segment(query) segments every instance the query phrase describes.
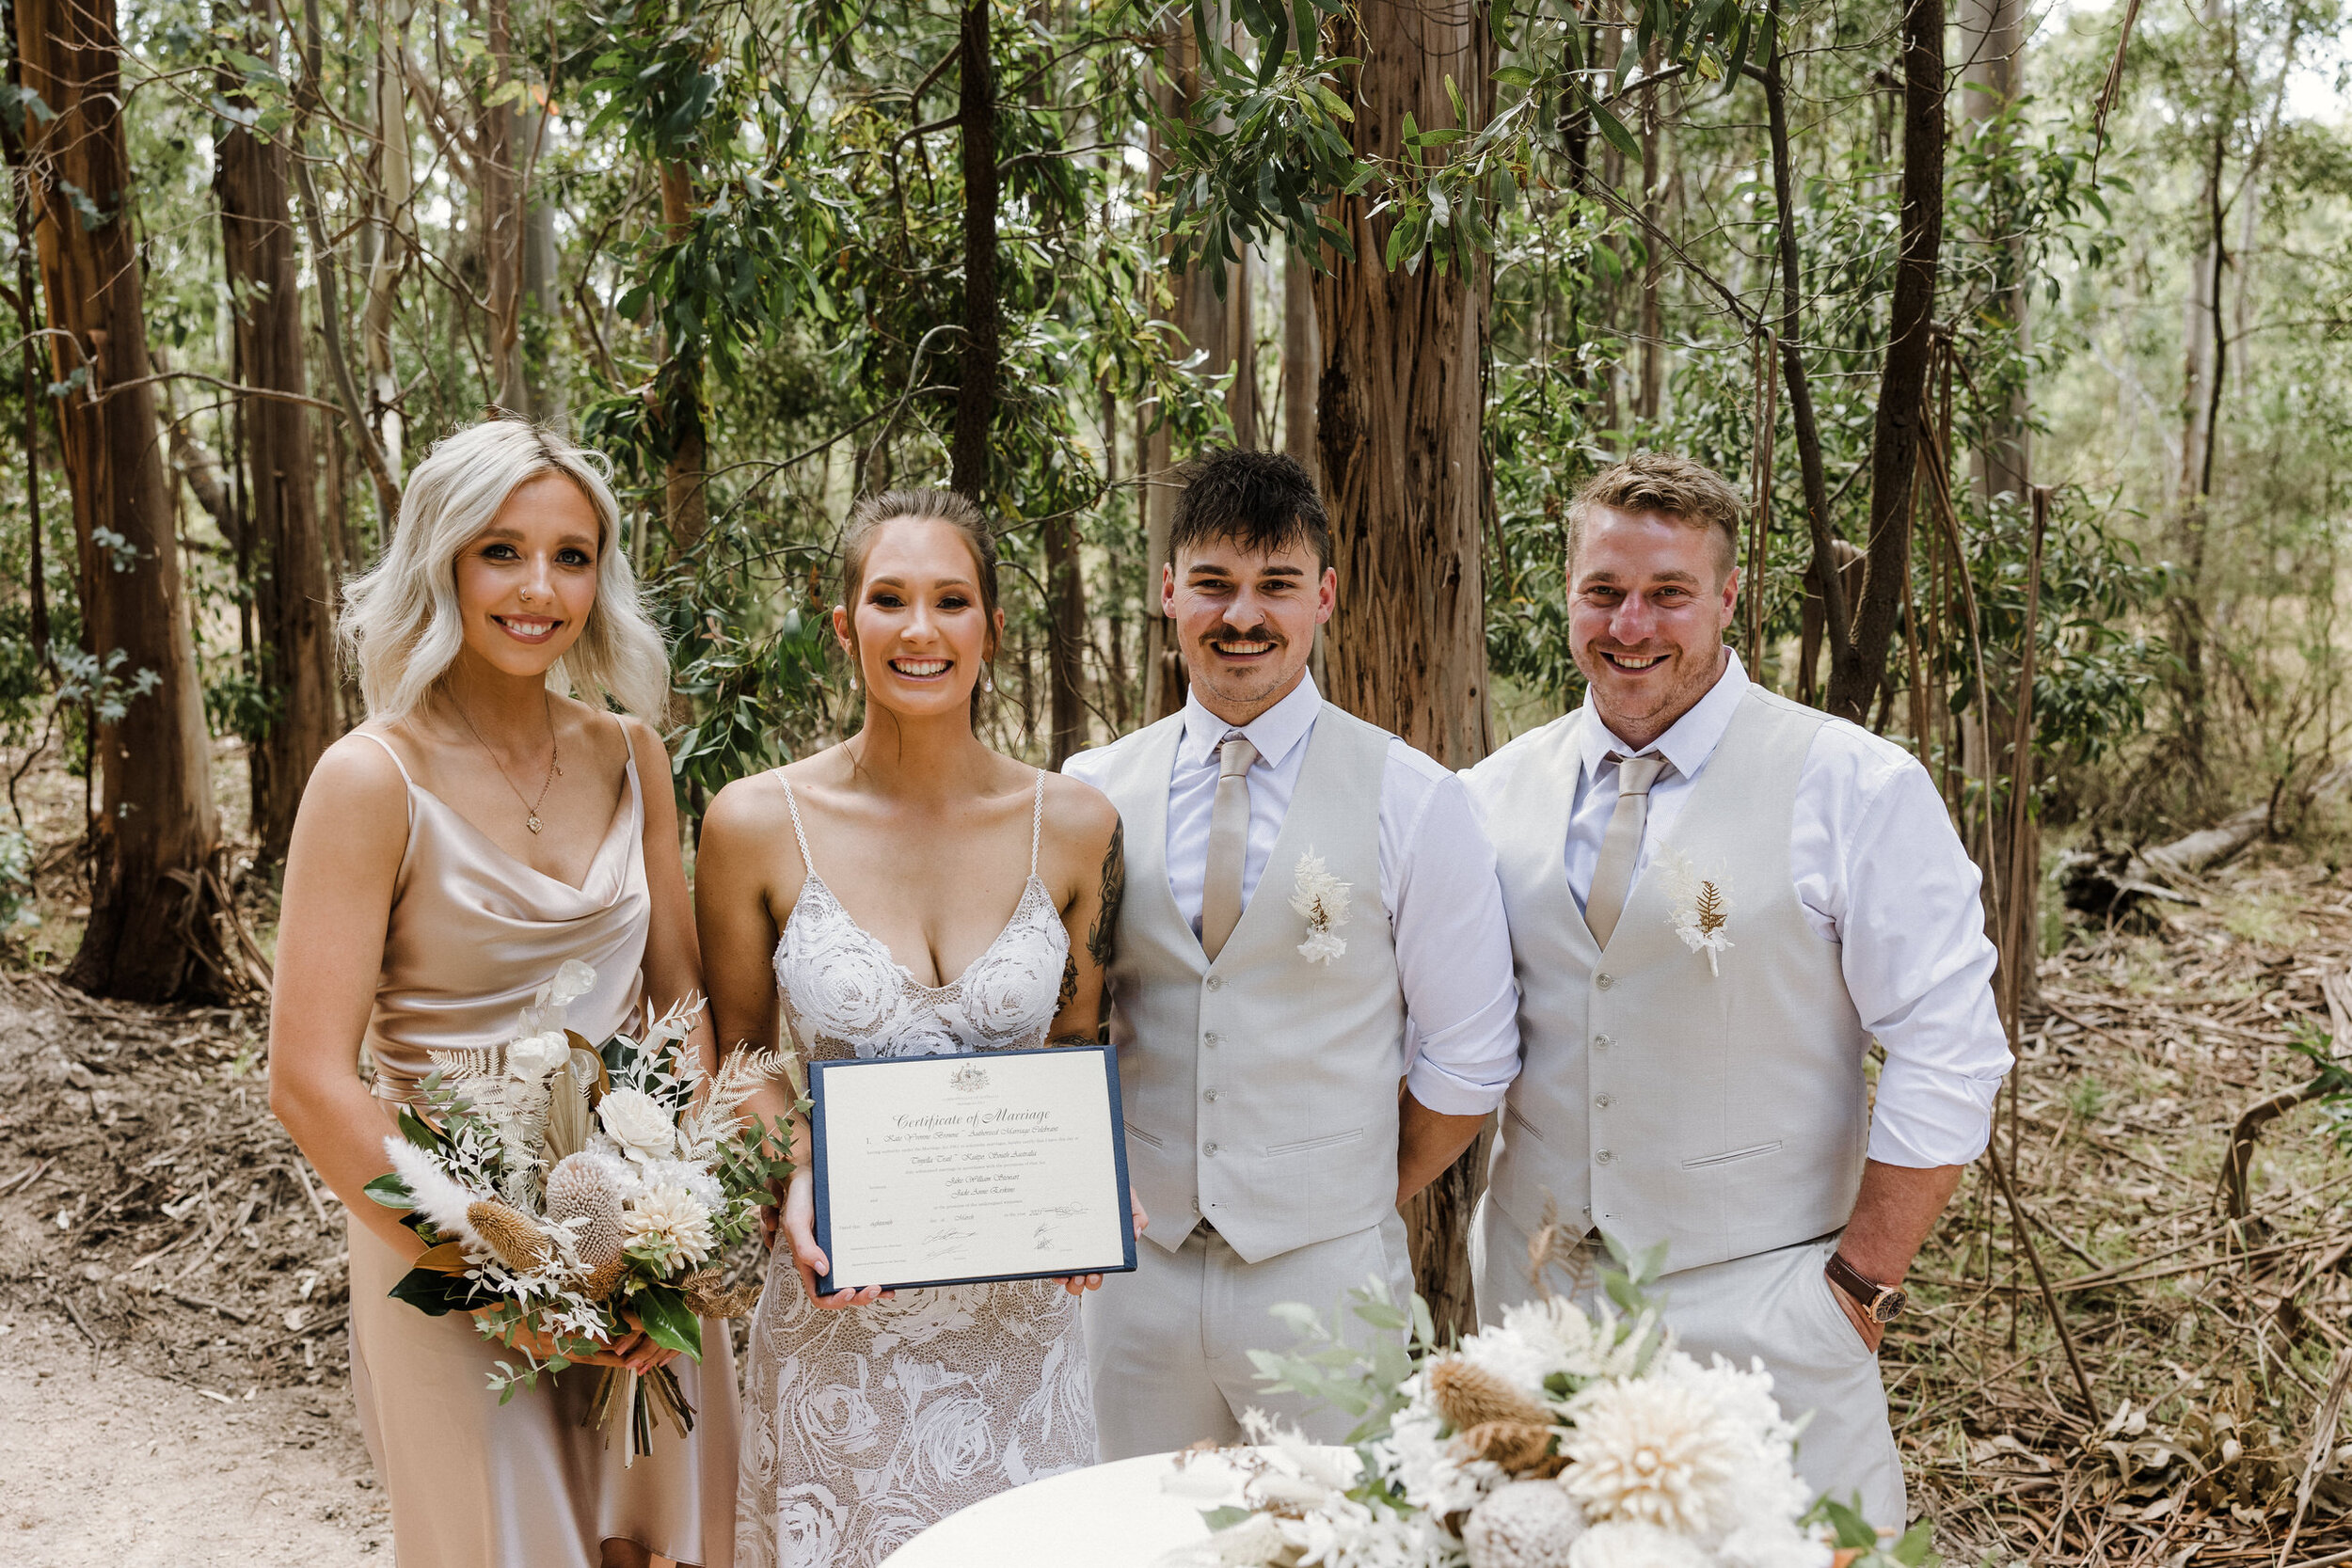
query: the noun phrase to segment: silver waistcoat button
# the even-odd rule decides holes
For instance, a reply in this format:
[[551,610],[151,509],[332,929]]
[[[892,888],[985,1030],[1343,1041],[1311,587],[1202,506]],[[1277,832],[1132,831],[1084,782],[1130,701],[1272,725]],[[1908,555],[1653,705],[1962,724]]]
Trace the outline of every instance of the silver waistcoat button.
[[1210,1142],[1203,1145],[1203,1155],[1214,1158],[1219,1151],[1220,1146],[1215,1142]]
[[1205,982],[1207,989],[1213,991],[1220,990],[1224,982],[1220,976],[1209,976]]
[[1595,1102],[1597,1107],[1604,1110],[1612,1106],[1614,1101],[1614,1097],[1607,1092],[1596,1097]]
[[1592,1042],[1594,1048],[1601,1050],[1609,1049],[1613,1043],[1613,1037],[1605,1034],[1594,1036]]
[[1221,1090],[1215,1088],[1211,1088],[1204,1091],[1204,1100],[1210,1102],[1214,1102],[1219,1098]]
[[1203,1043],[1208,1046],[1213,1047],[1220,1043],[1220,1037],[1216,1032],[1211,1031],[1203,1034]]
[[1611,1150],[1604,1148],[1597,1151],[1594,1158],[1597,1164],[1608,1164],[1613,1161],[1613,1154]]
[[1602,973],[1596,975],[1595,984],[1599,990],[1606,990],[1611,989],[1614,983],[1614,977],[1608,973]]

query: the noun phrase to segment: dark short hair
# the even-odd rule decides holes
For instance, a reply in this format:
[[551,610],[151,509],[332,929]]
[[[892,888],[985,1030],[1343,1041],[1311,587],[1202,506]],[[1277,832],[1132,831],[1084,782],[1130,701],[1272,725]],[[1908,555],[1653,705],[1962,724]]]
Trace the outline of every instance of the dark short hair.
[[1280,452],[1219,448],[1204,452],[1178,469],[1184,486],[1176,503],[1169,532],[1168,560],[1171,565],[1184,548],[1216,540],[1227,540],[1249,551],[1272,553],[1304,543],[1312,546],[1321,570],[1331,565],[1332,549],[1329,519],[1312,476],[1295,460]]

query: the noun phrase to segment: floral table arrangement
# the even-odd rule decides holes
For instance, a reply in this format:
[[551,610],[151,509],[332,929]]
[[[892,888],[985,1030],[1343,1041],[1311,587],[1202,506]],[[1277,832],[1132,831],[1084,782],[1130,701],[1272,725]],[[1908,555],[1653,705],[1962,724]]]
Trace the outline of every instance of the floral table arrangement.
[[[754,1087],[782,1070],[781,1053],[738,1052],[715,1076],[704,1072],[689,1037],[703,1003],[696,998],[596,1045],[564,1027],[564,1008],[594,985],[595,971],[576,961],[565,963],[525,1010],[516,1038],[486,1052],[435,1052],[436,1071],[423,1082],[424,1115],[404,1107],[388,1148],[395,1169],[368,1186],[373,1199],[402,1212],[427,1249],[390,1293],[433,1315],[470,1310],[485,1338],[544,1340],[554,1348],[545,1358],[523,1347],[520,1363],[499,1360],[488,1385],[501,1401],[634,1332],[700,1360],[702,1319],[740,1317],[756,1302],[756,1285],[724,1290],[712,1259],[755,1227],[771,1183],[789,1178],[790,1164],[769,1150],[789,1147],[788,1127],[765,1128],[740,1112]],[[668,1367],[644,1376],[605,1366],[587,1422],[624,1432],[626,1462],[648,1451],[657,1417],[687,1434],[695,1416]]]
[[1926,1523],[1888,1545],[1853,1509],[1811,1497],[1792,1466],[1802,1423],[1783,1418],[1766,1370],[1699,1362],[1675,1347],[1641,1290],[1663,1266],[1663,1247],[1634,1259],[1610,1243],[1622,1271],[1602,1275],[1607,1298],[1590,1314],[1559,1294],[1505,1310],[1502,1324],[1441,1348],[1422,1300],[1400,1308],[1375,1284],[1355,1293],[1353,1314],[1381,1333],[1371,1349],[1346,1343],[1308,1307],[1284,1308],[1306,1338],[1296,1354],[1252,1352],[1270,1387],[1319,1398],[1363,1418],[1345,1447],[1319,1447],[1253,1413],[1246,1423],[1252,1448],[1188,1450],[1179,1464],[1228,1471],[1201,1478],[1204,1494],[1229,1486],[1232,1468],[1244,1473],[1243,1504],[1207,1511],[1210,1539],[1165,1558],[1162,1568],[1918,1568],[1931,1560]]

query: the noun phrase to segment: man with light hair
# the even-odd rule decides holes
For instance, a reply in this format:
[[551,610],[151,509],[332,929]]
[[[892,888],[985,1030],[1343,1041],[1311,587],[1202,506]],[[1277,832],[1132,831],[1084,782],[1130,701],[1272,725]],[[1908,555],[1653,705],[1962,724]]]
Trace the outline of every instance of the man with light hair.
[[[1989,1135],[1991,1109],[2010,1059],[1989,984],[1995,964],[1978,897],[1979,878],[1925,769],[1902,748],[1756,686],[1723,638],[1736,617],[1740,499],[1722,477],[1687,458],[1645,453],[1596,473],[1570,505],[1566,572],[1573,655],[1589,684],[1583,705],[1500,750],[1466,776],[1498,855],[1519,987],[1522,1069],[1510,1089],[1470,1245],[1480,1320],[1490,1324],[1549,1280],[1586,1294],[1605,1263],[1601,1232],[1637,1250],[1666,1244],[1665,1274],[1654,1289],[1684,1349],[1769,1368],[1786,1415],[1811,1413],[1798,1453],[1803,1478],[1883,1528],[1905,1523],[1905,1493],[1875,1355],[1911,1260]],[[1874,1102],[1864,1073],[1873,1038],[1884,1053]]]

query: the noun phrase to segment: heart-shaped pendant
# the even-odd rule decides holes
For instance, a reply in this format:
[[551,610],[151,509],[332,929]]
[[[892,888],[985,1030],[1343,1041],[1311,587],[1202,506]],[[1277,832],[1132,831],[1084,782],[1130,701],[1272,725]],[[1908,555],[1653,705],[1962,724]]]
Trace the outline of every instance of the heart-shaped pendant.
[[527,825],[530,831],[535,835],[541,833],[543,827],[542,819],[534,813],[528,819]]

